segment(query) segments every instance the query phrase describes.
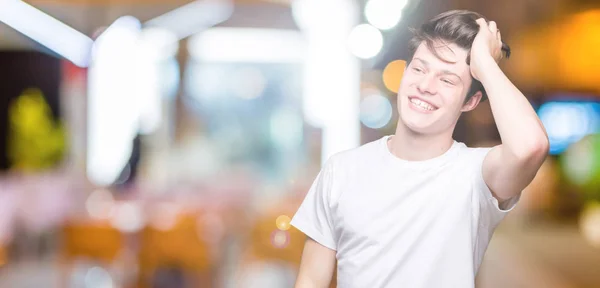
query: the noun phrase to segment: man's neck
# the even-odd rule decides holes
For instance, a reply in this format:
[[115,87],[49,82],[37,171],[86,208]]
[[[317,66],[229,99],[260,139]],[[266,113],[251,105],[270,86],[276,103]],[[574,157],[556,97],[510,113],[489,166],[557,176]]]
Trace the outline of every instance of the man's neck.
[[388,148],[392,154],[401,159],[409,161],[423,161],[437,157],[448,151],[451,147],[454,141],[451,133],[446,133],[430,135],[419,134],[412,131],[399,121],[396,130],[395,135],[388,139]]

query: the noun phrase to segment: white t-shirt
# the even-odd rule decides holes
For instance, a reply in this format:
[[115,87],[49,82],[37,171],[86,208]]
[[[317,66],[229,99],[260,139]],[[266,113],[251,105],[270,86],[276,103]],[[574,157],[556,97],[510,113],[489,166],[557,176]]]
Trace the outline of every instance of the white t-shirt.
[[338,153],[328,159],[290,223],[320,244],[336,251],[338,266],[338,287],[401,287],[418,288],[422,287],[439,288],[451,287],[462,288],[474,287],[474,279],[495,228],[504,217],[518,202],[520,194],[504,203],[501,208],[483,180],[481,169],[484,157],[491,148],[469,148],[465,144],[455,141],[451,148],[442,155],[425,161],[405,161],[393,155],[387,147],[388,135],[380,139],[351,150]]

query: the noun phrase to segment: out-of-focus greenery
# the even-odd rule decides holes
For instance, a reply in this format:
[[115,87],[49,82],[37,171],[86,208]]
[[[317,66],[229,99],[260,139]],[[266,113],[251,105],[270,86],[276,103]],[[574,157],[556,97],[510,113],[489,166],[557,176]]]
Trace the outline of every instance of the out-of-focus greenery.
[[63,125],[59,122],[54,120],[51,110],[42,93],[39,89],[31,88],[26,90],[17,98],[12,102],[9,108],[9,126],[8,149],[8,156],[11,162],[11,169],[23,171],[37,171],[52,167],[59,163],[63,158],[65,150],[66,137]]

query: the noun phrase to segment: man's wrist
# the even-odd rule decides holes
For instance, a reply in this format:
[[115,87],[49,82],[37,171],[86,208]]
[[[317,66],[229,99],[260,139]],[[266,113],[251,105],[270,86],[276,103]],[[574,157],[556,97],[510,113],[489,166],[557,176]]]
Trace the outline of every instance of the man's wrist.
[[500,69],[498,64],[493,57],[489,56],[483,57],[483,58],[479,60],[481,67],[480,71],[481,75],[477,75],[479,76],[479,80],[484,86],[485,87],[489,82],[490,81],[498,77],[498,73],[502,73],[501,69]]

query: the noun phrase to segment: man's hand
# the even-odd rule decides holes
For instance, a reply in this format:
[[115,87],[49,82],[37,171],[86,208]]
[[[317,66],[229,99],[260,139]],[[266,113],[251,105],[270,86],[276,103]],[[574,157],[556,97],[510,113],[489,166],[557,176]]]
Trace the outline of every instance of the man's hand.
[[479,31],[473,42],[470,54],[470,67],[472,76],[481,82],[481,77],[484,72],[486,66],[494,63],[498,63],[502,58],[502,44],[500,32],[497,28],[496,23],[492,20],[488,24],[485,19],[481,18],[476,20],[480,27]]

